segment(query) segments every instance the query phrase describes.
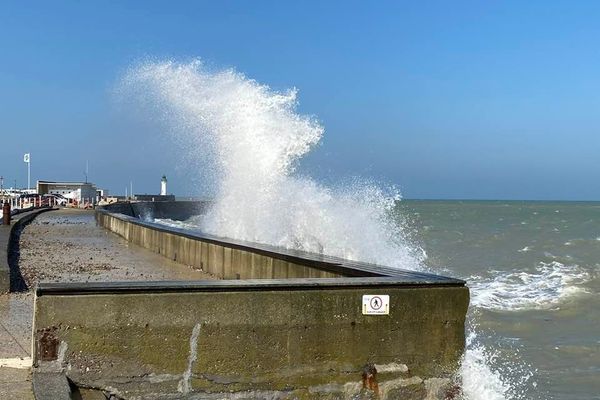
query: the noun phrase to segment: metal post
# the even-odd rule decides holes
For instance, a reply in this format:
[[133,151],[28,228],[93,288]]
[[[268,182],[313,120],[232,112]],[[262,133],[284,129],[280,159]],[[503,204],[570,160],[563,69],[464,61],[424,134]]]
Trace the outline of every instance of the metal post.
[[8,203],[4,202],[2,207],[3,213],[3,224],[6,225],[10,225],[11,219],[11,210],[10,203]]

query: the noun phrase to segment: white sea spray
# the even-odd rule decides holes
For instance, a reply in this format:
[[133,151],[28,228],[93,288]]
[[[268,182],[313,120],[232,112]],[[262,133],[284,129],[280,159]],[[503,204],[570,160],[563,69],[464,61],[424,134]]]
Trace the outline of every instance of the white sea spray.
[[[427,253],[410,241],[404,225],[391,216],[400,197],[396,188],[386,188],[361,180],[329,187],[294,172],[297,161],[319,142],[325,130],[315,118],[296,113],[297,90],[276,91],[251,79],[232,69],[212,71],[197,60],[189,63],[166,62],[150,62],[133,67],[123,79],[121,89],[145,102],[154,104],[154,115],[167,121],[173,138],[186,153],[185,162],[192,161],[203,181],[202,193],[215,194],[214,205],[206,214],[186,221],[160,220],[156,222],[184,229],[198,229],[209,234],[315,252],[406,269],[422,269]],[[496,357],[477,340],[476,328],[469,327],[467,348],[459,371],[465,398],[471,400],[507,399],[514,387],[493,366]]]
[[384,189],[374,184],[359,180],[335,187],[327,187],[308,177],[295,174],[295,167],[298,160],[320,141],[324,130],[315,118],[297,113],[297,90],[275,91],[232,69],[212,71],[197,60],[189,63],[163,62],[142,64],[131,70],[124,79],[122,87],[132,93],[153,98],[160,107],[160,114],[167,119],[179,143],[185,143],[185,149],[194,158],[213,161],[204,165],[202,173],[209,176],[202,190],[216,194],[213,207],[203,217],[193,220],[204,233],[303,250],[407,269],[420,269],[423,251],[407,243],[402,226],[389,216],[400,196],[396,188]]

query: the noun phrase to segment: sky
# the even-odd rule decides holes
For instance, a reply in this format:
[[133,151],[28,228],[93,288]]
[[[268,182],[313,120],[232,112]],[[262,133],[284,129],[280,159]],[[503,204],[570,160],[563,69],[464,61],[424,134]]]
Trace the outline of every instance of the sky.
[[27,186],[27,170],[22,154],[31,153],[32,183],[37,179],[84,181],[87,160],[89,180],[115,194],[123,194],[131,181],[135,193],[158,193],[162,174],[169,178],[169,192],[184,196],[202,196],[202,187],[190,184],[193,173],[181,162],[180,150],[153,122],[136,118],[115,99],[115,87],[128,68],[147,59],[187,61],[196,58],[223,69],[231,67],[279,91],[294,87],[299,90],[299,112],[316,116],[326,129],[321,144],[300,163],[299,171],[327,183],[358,176],[399,187],[405,198],[481,199],[600,200],[600,1],[365,2],[351,1],[176,1],[19,2],[1,1],[0,8],[0,170],[5,186]]

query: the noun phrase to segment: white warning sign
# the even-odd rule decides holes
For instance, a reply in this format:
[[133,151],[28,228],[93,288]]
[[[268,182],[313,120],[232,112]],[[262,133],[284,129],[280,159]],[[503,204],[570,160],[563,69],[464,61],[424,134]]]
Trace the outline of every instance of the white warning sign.
[[362,299],[362,315],[389,315],[389,295],[363,295]]

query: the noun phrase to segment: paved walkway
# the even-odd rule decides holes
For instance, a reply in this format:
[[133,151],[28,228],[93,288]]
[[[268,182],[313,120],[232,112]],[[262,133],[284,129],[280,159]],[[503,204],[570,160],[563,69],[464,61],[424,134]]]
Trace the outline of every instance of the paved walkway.
[[[0,399],[17,399],[29,400],[34,398],[31,388],[31,339],[30,341],[33,309],[32,293],[0,293]],[[2,290],[8,289],[10,282],[10,274],[7,255],[7,249],[11,226],[0,225],[0,271],[2,283]],[[20,214],[13,217],[13,223],[21,218],[28,214]]]
[[[20,241],[20,253],[19,266],[28,287],[33,288],[39,281],[56,282],[82,282],[177,280],[204,280],[213,278],[209,275],[174,262],[140,247],[131,244],[114,234],[96,226],[93,211],[62,209],[41,214],[23,230]],[[30,289],[24,292],[0,294],[0,399],[33,400],[30,371],[31,361],[31,338],[34,295]],[[0,238],[8,232],[8,228],[0,225]],[[5,252],[0,252],[0,256],[6,257]]]
[[34,399],[31,387],[31,374],[30,370],[31,362],[31,329],[33,310],[33,296],[30,292],[26,293],[4,294],[0,295],[0,399]]

